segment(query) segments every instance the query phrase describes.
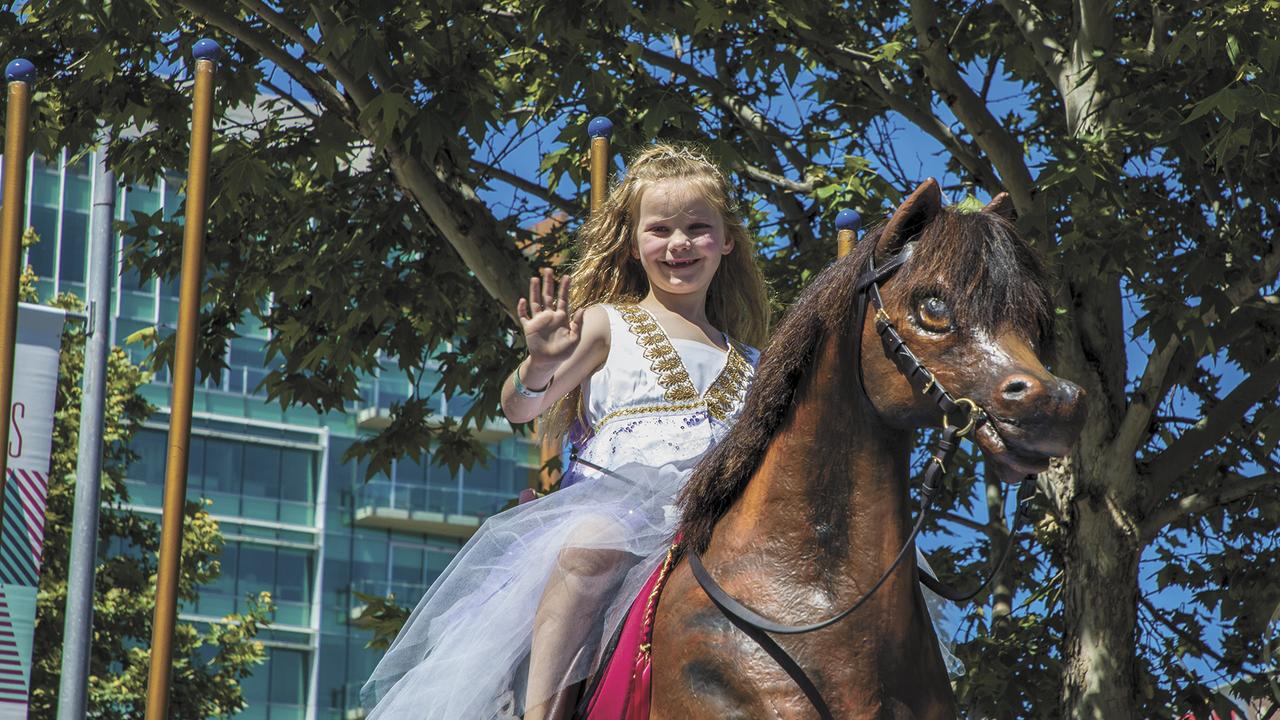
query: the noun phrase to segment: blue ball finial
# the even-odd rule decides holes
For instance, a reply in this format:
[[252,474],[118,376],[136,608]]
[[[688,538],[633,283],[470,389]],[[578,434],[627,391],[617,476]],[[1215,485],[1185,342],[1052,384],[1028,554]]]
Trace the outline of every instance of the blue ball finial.
[[841,231],[846,230],[851,230],[855,231],[859,228],[861,221],[860,215],[856,211],[849,209],[845,209],[838,212],[835,221],[836,228]]
[[197,41],[193,47],[193,55],[198,60],[208,60],[216,63],[219,61],[222,51],[221,47],[214,41],[206,38]]
[[17,81],[30,84],[35,80],[36,74],[34,64],[25,58],[18,58],[8,63],[5,70],[5,77],[8,82],[13,82]]
[[607,117],[601,116],[597,116],[590,121],[588,125],[588,130],[589,136],[593,138],[600,137],[609,138],[613,130],[613,124]]

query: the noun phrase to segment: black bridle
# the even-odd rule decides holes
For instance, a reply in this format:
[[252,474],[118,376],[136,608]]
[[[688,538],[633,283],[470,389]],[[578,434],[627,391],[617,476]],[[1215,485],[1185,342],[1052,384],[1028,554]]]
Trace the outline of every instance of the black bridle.
[[[750,637],[775,660],[800,687],[821,718],[828,720],[834,718],[816,686],[800,666],[769,634],[799,635],[827,628],[843,620],[868,602],[900,565],[933,512],[933,502],[961,440],[986,418],[986,413],[973,401],[967,398],[955,399],[908,348],[885,311],[878,285],[894,274],[910,257],[915,243],[907,243],[899,253],[877,269],[872,256],[856,282],[857,299],[856,328],[858,335],[854,343],[854,362],[858,384],[864,396],[871,402],[863,384],[861,360],[861,329],[864,325],[869,301],[875,310],[875,328],[887,354],[910,383],[937,404],[943,415],[943,428],[936,450],[930,457],[921,486],[922,501],[919,515],[901,550],[874,585],[848,608],[823,621],[804,625],[785,625],[761,616],[732,597],[710,575],[696,551],[688,552],[691,572],[712,601],[731,622]],[[1028,475],[1020,484],[1017,494],[1017,505],[1009,527],[1008,539],[991,574],[972,591],[961,591],[926,574],[919,580],[933,592],[949,600],[963,602],[973,598],[986,588],[1007,562],[1015,537],[1035,490],[1035,475]],[[950,418],[961,414],[964,426],[950,424]]]

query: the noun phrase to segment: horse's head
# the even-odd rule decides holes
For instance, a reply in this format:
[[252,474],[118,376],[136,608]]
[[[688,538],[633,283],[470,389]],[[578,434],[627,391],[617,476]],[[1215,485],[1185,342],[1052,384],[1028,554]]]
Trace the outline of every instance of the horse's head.
[[[1081,388],[1048,372],[1043,362],[1052,338],[1053,306],[1044,269],[1032,248],[1019,236],[1010,221],[1007,196],[999,196],[981,212],[966,213],[943,207],[937,182],[929,178],[908,197],[879,231],[870,232],[851,260],[865,268],[890,266],[898,255],[906,254],[901,267],[878,284],[885,311],[904,344],[954,399],[969,398],[981,411],[974,437],[993,469],[1008,482],[1046,469],[1051,457],[1065,455],[1078,437],[1086,413]],[[862,383],[873,409],[887,425],[903,429],[942,424],[938,403],[918,391],[929,375],[918,371],[914,387],[883,348],[872,309],[866,313],[861,340]],[[949,420],[957,424],[967,420],[960,411]]]

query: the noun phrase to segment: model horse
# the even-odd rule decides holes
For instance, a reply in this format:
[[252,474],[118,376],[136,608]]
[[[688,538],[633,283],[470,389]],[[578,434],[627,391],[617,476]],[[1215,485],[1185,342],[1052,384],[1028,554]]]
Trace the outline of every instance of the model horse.
[[[695,554],[721,589],[752,612],[780,623],[818,623],[864,598],[857,610],[821,631],[775,638],[825,702],[827,715],[842,718],[955,718],[956,705],[913,562],[894,563],[912,543],[912,513],[908,490],[913,434],[918,428],[974,422],[972,437],[985,456],[987,470],[1010,482],[1046,469],[1051,457],[1067,454],[1085,420],[1080,388],[1047,372],[1041,360],[1050,341],[1053,309],[1042,264],[1009,222],[1006,195],[978,213],[942,208],[939,188],[931,178],[906,199],[886,224],[814,280],[777,328],[763,356],[739,423],[698,467],[683,494],[681,543],[632,608],[645,611],[644,675],[652,681],[640,714],[655,718],[813,718],[818,705],[768,651],[732,622],[679,558]],[[938,386],[968,401],[967,412],[946,419],[939,411]],[[901,358],[890,358],[890,346],[918,361],[909,374],[927,374],[927,382],[905,376]],[[868,288],[882,313],[865,313]],[[896,344],[880,343],[890,327]]]

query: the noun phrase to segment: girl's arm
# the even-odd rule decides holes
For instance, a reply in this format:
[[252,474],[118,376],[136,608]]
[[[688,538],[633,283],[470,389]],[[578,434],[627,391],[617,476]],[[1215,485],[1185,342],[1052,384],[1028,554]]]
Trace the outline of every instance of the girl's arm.
[[560,282],[558,303],[550,293],[543,294],[543,289],[555,286],[551,273],[546,269],[541,277],[531,279],[529,301],[522,298],[516,311],[525,332],[529,354],[517,368],[522,385],[529,390],[541,393],[538,397],[527,397],[517,392],[514,375],[507,377],[502,390],[501,403],[505,415],[511,423],[528,422],[544,412],[559,399],[579,385],[607,359],[609,348],[609,323],[607,314],[602,306],[593,306],[574,314],[568,306],[568,278]]

